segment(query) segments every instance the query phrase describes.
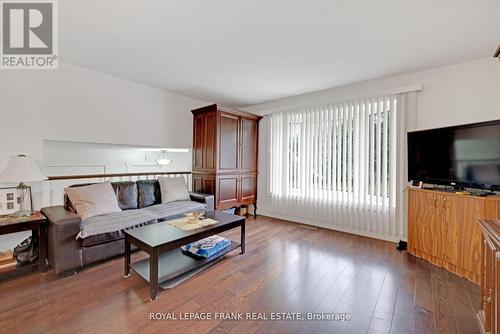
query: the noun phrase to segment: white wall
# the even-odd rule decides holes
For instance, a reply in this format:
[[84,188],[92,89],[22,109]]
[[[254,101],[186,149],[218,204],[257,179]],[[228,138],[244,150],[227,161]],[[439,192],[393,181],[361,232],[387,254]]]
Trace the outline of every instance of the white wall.
[[245,108],[245,110],[263,115],[285,110],[301,106],[311,106],[351,100],[359,96],[372,95],[391,88],[418,83],[422,84],[423,90],[418,93],[417,102],[418,108],[413,120],[412,129],[424,129],[500,118],[500,64],[497,59],[489,58],[483,58],[477,60],[418,72],[377,79],[321,91],[281,99]]
[[[395,87],[416,84],[422,84],[422,90],[416,93],[416,101],[408,101],[412,104],[408,110],[407,121],[407,127],[409,131],[468,123],[500,119],[500,64],[497,59],[485,58],[473,61],[412,73],[383,78],[277,100],[245,108],[245,110],[263,115],[289,110],[301,106],[312,106],[352,100],[361,97],[380,94]],[[267,196],[267,152],[262,150],[259,159],[258,206],[263,212],[270,212],[271,208],[266,204],[270,203]],[[268,147],[266,136],[267,130],[265,121],[261,122],[259,144],[260,149]]]
[[[161,147],[186,148],[192,147],[192,118],[191,109],[209,104],[207,102],[194,99],[101,73],[61,62],[58,70],[0,71],[0,171],[4,168],[9,156],[22,153],[34,156],[41,162],[43,155],[43,139],[87,142],[138,145]],[[41,204],[40,188],[34,188],[34,207],[39,208]],[[6,246],[4,237],[0,242],[0,250]]]
[[42,139],[157,146],[162,147],[191,147],[192,137],[192,116],[190,109],[206,105],[207,102],[194,99],[68,64],[61,63],[59,70],[35,71],[0,71],[0,122],[3,126],[0,135],[0,168],[2,168],[10,154],[25,152],[42,158]]

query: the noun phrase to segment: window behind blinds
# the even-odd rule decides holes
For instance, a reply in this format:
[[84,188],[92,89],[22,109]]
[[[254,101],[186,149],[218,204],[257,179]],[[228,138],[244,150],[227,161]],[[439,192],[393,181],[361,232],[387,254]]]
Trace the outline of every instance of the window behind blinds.
[[329,219],[335,220],[334,224],[339,224],[376,230],[385,233],[390,231],[394,215],[396,184],[396,155],[398,96],[387,96],[379,98],[291,111],[270,115],[270,122],[269,191],[277,209],[286,212],[298,210],[302,217],[308,217],[308,212],[315,215],[319,212],[330,214]]

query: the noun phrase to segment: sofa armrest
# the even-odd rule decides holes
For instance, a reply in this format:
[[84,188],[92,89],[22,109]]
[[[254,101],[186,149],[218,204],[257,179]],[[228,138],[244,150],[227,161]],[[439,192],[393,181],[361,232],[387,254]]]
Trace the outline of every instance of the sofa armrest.
[[81,245],[81,241],[75,238],[80,231],[81,221],[81,217],[68,210],[63,206],[54,206],[44,208],[40,211],[48,218],[48,250],[49,262],[57,275],[68,270],[77,268],[83,266],[83,261]]
[[201,193],[195,192],[189,192],[191,200],[202,203],[206,204],[207,208],[206,211],[211,211],[215,210],[215,200],[214,195]]

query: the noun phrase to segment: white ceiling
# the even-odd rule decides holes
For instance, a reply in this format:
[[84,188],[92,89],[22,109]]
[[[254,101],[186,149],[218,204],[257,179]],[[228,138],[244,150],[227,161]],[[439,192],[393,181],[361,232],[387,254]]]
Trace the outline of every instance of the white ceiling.
[[145,0],[141,1],[121,0],[60,1],[60,54],[63,61],[200,99],[237,106],[251,105],[265,101],[394,74],[436,67],[492,55],[500,40],[500,0],[245,0]]

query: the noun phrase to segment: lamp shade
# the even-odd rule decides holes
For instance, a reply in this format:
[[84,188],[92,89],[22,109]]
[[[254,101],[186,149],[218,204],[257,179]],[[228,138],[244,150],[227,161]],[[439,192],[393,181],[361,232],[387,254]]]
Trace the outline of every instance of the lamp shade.
[[47,178],[41,170],[36,161],[33,157],[28,156],[24,155],[19,155],[17,156],[11,156],[4,170],[0,175],[0,182],[5,183],[36,182],[40,182],[46,180]]

